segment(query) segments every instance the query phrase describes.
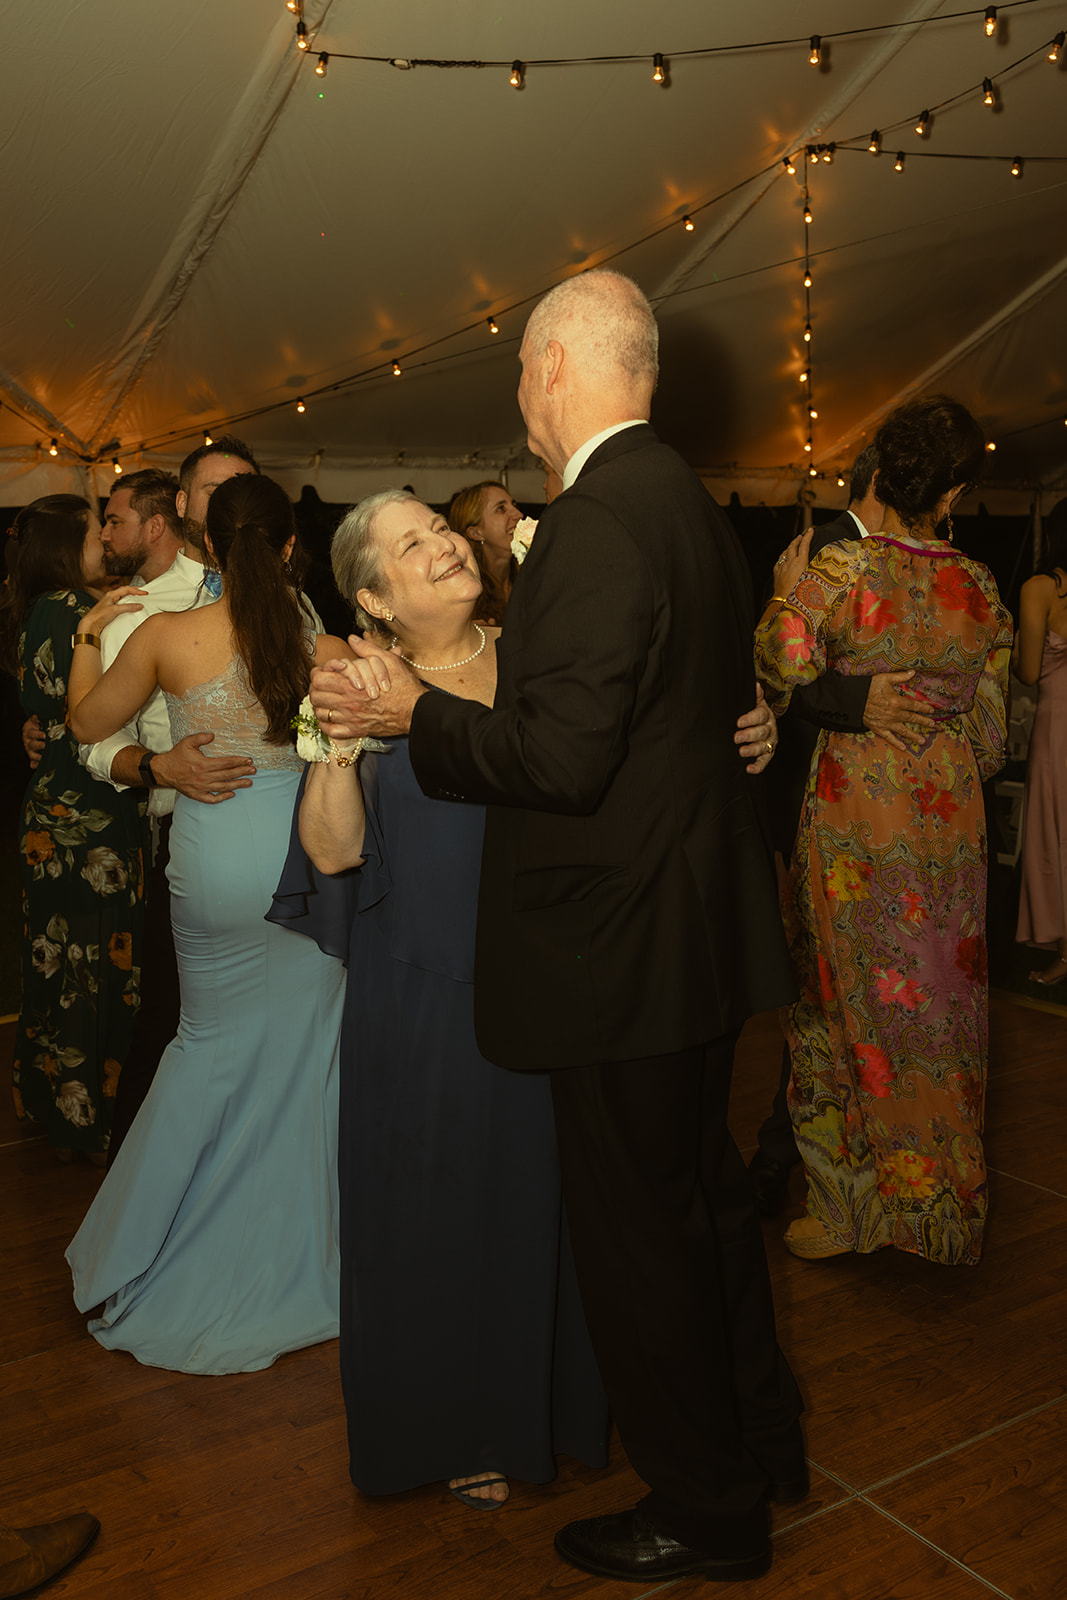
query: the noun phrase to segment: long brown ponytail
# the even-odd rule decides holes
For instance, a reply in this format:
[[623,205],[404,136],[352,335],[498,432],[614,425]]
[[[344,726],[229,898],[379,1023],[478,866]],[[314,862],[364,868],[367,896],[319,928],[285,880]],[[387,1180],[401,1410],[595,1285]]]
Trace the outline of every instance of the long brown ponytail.
[[266,742],[281,745],[293,739],[289,723],[308,687],[311,664],[305,637],[306,618],[299,603],[299,588],[308,562],[296,544],[285,571],[281,552],[296,530],[293,508],[284,490],[275,481],[257,474],[240,474],[219,485],[208,501],[206,527],[218,566],[224,578],[236,648],[245,665],[251,687],[267,717]]

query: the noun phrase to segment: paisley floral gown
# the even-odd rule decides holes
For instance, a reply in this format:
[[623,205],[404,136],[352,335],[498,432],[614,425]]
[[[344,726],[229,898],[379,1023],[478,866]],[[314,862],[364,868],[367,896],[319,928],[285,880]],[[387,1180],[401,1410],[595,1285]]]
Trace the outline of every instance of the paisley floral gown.
[[35,603],[20,641],[19,693],[25,714],[35,713],[46,733],[45,753],[26,790],[19,843],[23,878],[22,1002],[14,1050],[14,1094],[17,1113],[42,1125],[52,1146],[102,1154],[107,1149],[118,1074],[127,1050],[138,997],[143,903],[143,847],[147,839],[141,792],[121,791],[92,777],[79,762],[77,745],[67,725],[67,683],[73,651],[72,633],[94,602],[88,593],[65,591],[46,594]]
[[915,752],[900,753],[875,734],[822,733],[813,758],[786,895],[786,922],[802,993],[786,1024],[792,1054],[791,1115],[808,1176],[808,1212],[862,1253],[890,1244],[944,1264],[975,1263],[980,1257],[987,1196],[981,1137],[987,1052],[987,974],[984,929],[987,858],[981,782],[1002,766],[1012,626],[989,571],[940,541],[921,546],[882,534],[824,547],[780,608],[756,629],[756,670],[776,711],[786,706],[793,688],[828,670],[851,675],[914,669],[906,691],[932,708],[939,724]]

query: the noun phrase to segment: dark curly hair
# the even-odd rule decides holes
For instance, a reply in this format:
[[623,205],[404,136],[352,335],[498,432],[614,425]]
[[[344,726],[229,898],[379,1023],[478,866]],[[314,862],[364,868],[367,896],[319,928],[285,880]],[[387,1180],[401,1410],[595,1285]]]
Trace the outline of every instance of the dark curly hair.
[[266,742],[281,745],[291,740],[290,722],[308,688],[311,664],[304,637],[305,618],[298,595],[308,561],[297,542],[286,572],[280,554],[296,528],[293,507],[284,489],[272,479],[255,474],[240,474],[220,484],[208,501],[206,529],[224,582],[237,650],[246,667],[249,682],[267,717]]
[[928,519],[945,493],[958,486],[974,487],[985,461],[985,435],[981,426],[961,403],[945,395],[932,395],[904,403],[887,416],[873,442],[879,467],[875,491],[880,501],[894,511],[908,529]]

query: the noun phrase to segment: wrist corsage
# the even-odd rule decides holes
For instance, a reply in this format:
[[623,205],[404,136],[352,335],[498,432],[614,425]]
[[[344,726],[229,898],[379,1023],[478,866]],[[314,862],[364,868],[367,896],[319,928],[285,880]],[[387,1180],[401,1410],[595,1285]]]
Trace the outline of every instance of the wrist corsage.
[[341,743],[329,738],[322,729],[313,709],[309,696],[305,696],[290,724],[297,734],[296,749],[299,758],[310,763],[325,763],[333,759],[338,766],[352,766],[364,750],[385,751],[390,747],[376,739],[365,737]]
[[519,521],[514,530],[511,541],[511,552],[518,565],[522,565],[528,553],[538,525],[536,519],[525,517]]

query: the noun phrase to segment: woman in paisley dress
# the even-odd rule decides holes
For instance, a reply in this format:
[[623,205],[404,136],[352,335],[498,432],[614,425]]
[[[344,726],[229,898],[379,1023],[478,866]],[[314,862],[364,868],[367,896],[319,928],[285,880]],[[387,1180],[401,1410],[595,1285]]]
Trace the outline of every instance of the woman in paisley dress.
[[17,518],[18,560],[0,612],[0,643],[5,668],[17,674],[24,712],[37,715],[46,737],[44,754],[27,787],[19,839],[23,878],[22,1000],[14,1053],[14,1092],[17,1114],[41,1125],[58,1159],[70,1161],[79,1152],[100,1167],[105,1164],[118,1074],[127,1051],[138,998],[142,922],[143,847],[147,838],[142,796],[95,779],[79,763],[77,745],[67,723],[67,683],[73,651],[72,636],[106,588],[99,519],[83,498],[58,494],[33,501]]
[[[177,797],[168,872],[181,990],[180,1030],[163,1057],[150,1091],[68,1253],[79,1308],[104,1307],[88,1326],[102,1346],[130,1351],[146,1364],[199,1373],[250,1371],[268,1366],[282,1353],[334,1337],[338,1329],[338,1231],[336,1169],[336,1072],[344,983],[343,965],[308,941],[296,941],[264,920],[285,855],[302,764],[293,750],[291,724],[314,664],[351,653],[342,641],[318,634],[300,603],[293,512],[284,489],[258,474],[240,474],[221,484],[209,499],[206,542],[223,576],[223,596],[213,606],[150,616],[135,630],[103,677],[98,650],[79,644],[70,678],[71,723],[84,742],[98,741],[126,723],[158,683],[166,695],[173,737],[211,729],[210,756],[251,755],[257,764],[252,786],[213,806]],[[85,619],[99,631],[117,608],[110,600]]]
[[807,1212],[788,1229],[784,1242],[797,1256],[812,1257],[896,1247],[944,1264],[974,1264],[980,1257],[987,1201],[982,1128],[987,1052],[986,843],[981,783],[1002,766],[1012,625],[989,571],[936,536],[938,526],[979,472],[984,456],[983,430],[959,403],[938,395],[904,404],[887,418],[874,441],[879,463],[874,490],[886,508],[882,530],[861,542],[829,544],[807,568],[797,540],[777,568],[775,592],[756,631],[756,670],[775,709],[787,706],[793,688],[826,671],[866,675],[907,669],[915,673],[904,691],[928,717],[905,749],[873,734],[822,732],[814,755],[785,900],[786,918],[802,993],[786,1024],[792,1054],[791,1113],[808,1180]]

